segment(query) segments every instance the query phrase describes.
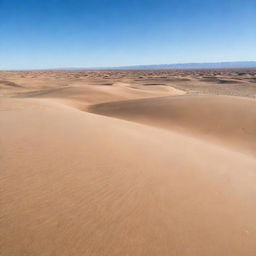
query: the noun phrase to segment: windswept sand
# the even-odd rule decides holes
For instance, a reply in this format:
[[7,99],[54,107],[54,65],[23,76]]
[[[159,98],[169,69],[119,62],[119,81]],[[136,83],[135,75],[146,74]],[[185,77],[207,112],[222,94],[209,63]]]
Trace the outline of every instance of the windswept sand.
[[0,72],[0,152],[1,162],[0,255],[7,256],[99,255],[206,256],[256,256],[256,96],[255,71],[232,71],[68,71]]

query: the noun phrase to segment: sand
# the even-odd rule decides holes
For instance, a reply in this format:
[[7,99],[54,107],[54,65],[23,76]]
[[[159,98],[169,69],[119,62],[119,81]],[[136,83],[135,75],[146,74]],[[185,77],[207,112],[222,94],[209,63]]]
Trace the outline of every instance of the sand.
[[[169,255],[201,256],[210,255],[254,256],[256,252],[256,128],[255,71],[225,70],[211,71],[56,71],[0,72],[0,155],[1,159],[0,174],[1,200],[0,217],[0,256],[37,255],[47,256],[58,255]],[[202,82],[203,77],[215,77]]]

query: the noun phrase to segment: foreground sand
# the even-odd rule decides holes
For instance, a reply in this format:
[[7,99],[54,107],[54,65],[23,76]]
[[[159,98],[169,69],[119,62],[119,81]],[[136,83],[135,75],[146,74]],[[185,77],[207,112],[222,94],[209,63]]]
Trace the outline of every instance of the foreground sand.
[[[254,256],[256,252],[256,145],[256,104],[253,83],[254,75],[253,71],[226,71],[225,80],[234,80],[235,73],[241,73],[244,78],[240,84],[227,83],[223,88],[217,90],[218,84],[210,82],[201,90],[192,72],[184,74],[191,77],[189,81],[177,81],[183,79],[180,73],[158,73],[130,71],[66,72],[43,72],[8,72],[0,73],[2,84],[0,108],[1,191],[0,250],[1,255],[133,255],[193,255],[202,256],[229,255]],[[171,75],[176,82],[165,82]],[[146,84],[135,80],[150,79]],[[241,92],[241,97],[233,97]]]

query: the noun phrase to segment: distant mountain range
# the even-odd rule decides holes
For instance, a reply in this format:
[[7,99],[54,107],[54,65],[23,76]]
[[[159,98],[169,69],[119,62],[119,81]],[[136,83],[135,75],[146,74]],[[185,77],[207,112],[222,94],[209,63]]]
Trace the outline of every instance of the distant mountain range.
[[222,62],[202,63],[191,63],[171,64],[151,65],[141,65],[131,66],[113,67],[113,69],[137,69],[141,70],[146,69],[210,69],[214,68],[218,69],[227,68],[256,68],[256,61],[244,61],[242,62]]
[[168,64],[146,65],[134,65],[130,66],[108,67],[94,67],[88,68],[78,67],[80,68],[72,67],[61,68],[51,69],[52,70],[136,70],[157,69],[221,69],[230,68],[228,69],[237,68],[256,68],[256,61],[238,61],[236,62],[223,62],[191,63],[186,63]]
[[108,67],[70,67],[52,68],[46,69],[48,68],[38,69],[15,69],[18,70],[24,70],[22,71],[29,70],[139,70],[156,69],[154,70],[161,69],[226,69],[247,68],[256,68],[256,61],[238,61],[236,62],[217,62],[195,63],[186,63],[168,64],[146,65],[134,65],[130,66]]

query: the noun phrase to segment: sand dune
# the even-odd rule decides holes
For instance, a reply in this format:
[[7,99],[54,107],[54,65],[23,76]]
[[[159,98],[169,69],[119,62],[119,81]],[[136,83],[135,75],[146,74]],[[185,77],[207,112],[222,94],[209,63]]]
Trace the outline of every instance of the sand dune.
[[186,95],[188,96],[170,97],[165,97],[149,99],[129,100],[129,101],[105,103],[90,106],[89,110],[92,112],[105,115],[146,124],[171,130],[175,130],[196,136],[203,139],[211,139],[216,142],[225,144],[239,150],[256,155],[256,101],[251,99],[226,96],[196,96]]
[[[168,85],[156,85],[156,73],[124,73],[117,71],[95,72],[44,72],[3,73],[1,79],[16,82],[24,87],[3,90],[0,100],[1,204],[0,215],[0,256],[33,255],[134,255],[158,255],[211,256],[215,255],[254,256],[256,249],[256,199],[255,116],[255,99],[238,97],[188,94],[181,96],[184,92]],[[153,76],[150,86],[134,82],[131,77],[136,80]],[[44,86],[39,85],[45,78],[49,83]],[[38,80],[38,86],[29,86]],[[162,78],[162,84],[167,82]],[[160,72],[159,77],[165,76]]]

